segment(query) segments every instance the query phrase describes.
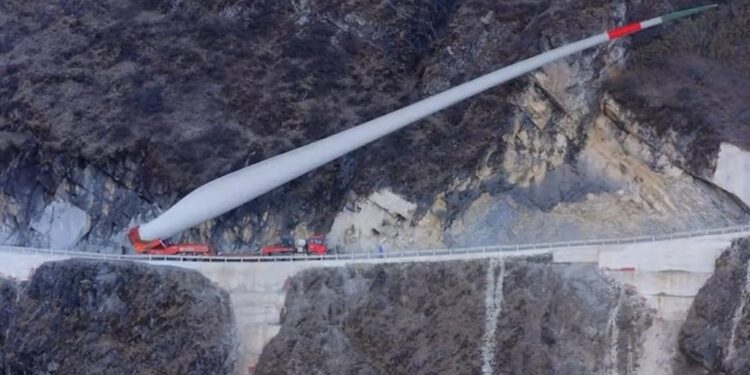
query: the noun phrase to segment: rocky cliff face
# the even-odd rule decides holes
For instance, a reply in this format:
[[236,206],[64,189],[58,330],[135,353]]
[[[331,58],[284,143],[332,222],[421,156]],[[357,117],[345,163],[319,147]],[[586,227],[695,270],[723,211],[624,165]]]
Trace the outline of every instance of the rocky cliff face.
[[[4,348],[6,339],[5,334],[8,328],[15,309],[15,305],[17,293],[17,287],[15,282],[8,280],[0,279],[0,347]],[[5,349],[0,352],[0,372],[6,373]]]
[[651,325],[651,313],[633,293],[609,281],[592,266],[551,265],[544,260],[496,260],[486,261],[376,265],[306,271],[294,277],[287,301],[281,331],[264,349],[256,374],[339,373],[525,373],[637,373],[641,334]]
[[[374,4],[351,1],[310,0],[298,1],[69,1],[47,4],[10,0],[0,6],[0,242],[59,247],[95,245],[117,251],[125,229],[155,216],[193,188],[220,175],[377,116],[488,71],[627,21],[641,19],[689,4],[680,0],[610,2],[571,0],[521,1],[415,0]],[[705,181],[712,174],[720,141],[748,148],[745,80],[748,76],[746,37],[748,4],[734,2],[712,14],[586,52],[459,105],[299,179],[231,213],[182,235],[186,239],[210,241],[227,252],[276,240],[281,233],[331,232],[334,243],[350,249],[369,249],[379,242],[391,247],[416,247],[531,240],[558,239],[569,236],[634,234],[737,223],[748,209]],[[402,201],[396,210],[380,206],[379,196],[394,194]],[[62,236],[54,233],[63,223],[71,223]]]
[[750,371],[750,299],[750,237],[736,241],[717,261],[715,273],[697,295],[680,335],[680,348],[688,361],[688,369],[695,373],[711,373],[744,374]]
[[[624,106],[632,110],[637,119],[648,125],[631,131],[647,143],[664,151],[670,158],[692,174],[709,179],[714,169],[721,142],[729,142],[746,150],[750,148],[749,128],[750,114],[742,103],[748,103],[750,93],[746,88],[750,78],[750,49],[739,40],[750,35],[750,30],[746,21],[750,15],[750,4],[731,2],[721,5],[721,11],[713,15],[687,21],[656,38],[650,33],[633,37],[630,61],[626,70],[609,82],[609,92]],[[634,8],[636,15],[647,11],[647,3]]]
[[196,272],[170,267],[156,267],[133,263],[71,260],[46,263],[36,270],[30,281],[19,286],[5,280],[0,280],[0,361],[2,373],[65,374],[104,373],[161,373],[210,374],[230,373],[235,350],[234,325],[228,295]]

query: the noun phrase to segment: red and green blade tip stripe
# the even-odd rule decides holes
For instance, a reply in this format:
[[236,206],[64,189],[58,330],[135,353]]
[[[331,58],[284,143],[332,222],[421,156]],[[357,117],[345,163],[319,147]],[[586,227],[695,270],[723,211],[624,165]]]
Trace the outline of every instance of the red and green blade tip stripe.
[[641,30],[645,29],[678,19],[686,17],[713,9],[719,6],[717,4],[712,4],[679,11],[638,23],[633,23],[607,31],[607,35],[610,41],[619,38],[632,34]]

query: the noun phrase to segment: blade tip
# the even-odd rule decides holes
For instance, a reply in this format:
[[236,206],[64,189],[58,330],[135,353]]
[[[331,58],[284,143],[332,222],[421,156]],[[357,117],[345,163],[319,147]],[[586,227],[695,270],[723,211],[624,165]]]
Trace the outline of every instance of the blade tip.
[[703,12],[715,9],[715,8],[719,7],[719,4],[717,3],[713,3],[715,4],[711,4],[695,7],[691,9],[694,11],[699,12]]
[[665,22],[667,22],[687,17],[701,13],[711,10],[715,9],[719,6],[718,2],[713,4],[700,6],[688,9],[667,14],[663,18]]

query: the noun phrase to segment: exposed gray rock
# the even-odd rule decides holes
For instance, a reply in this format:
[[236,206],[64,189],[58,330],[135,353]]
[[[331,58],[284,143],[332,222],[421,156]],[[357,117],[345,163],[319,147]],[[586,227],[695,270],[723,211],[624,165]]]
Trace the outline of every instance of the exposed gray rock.
[[641,333],[651,324],[651,313],[634,293],[612,283],[593,267],[549,264],[545,261],[511,260],[374,265],[308,270],[294,277],[288,294],[280,332],[263,350],[256,374],[354,373],[365,374],[412,373],[478,373],[488,365],[491,373],[541,374],[546,373],[637,373]]
[[87,213],[79,208],[65,201],[54,201],[46,206],[41,216],[32,221],[31,227],[42,235],[42,246],[54,249],[71,249],[90,229],[91,224],[90,219]]
[[[29,226],[51,201],[65,200],[87,212],[92,228],[81,244],[118,252],[125,229],[154,217],[188,191],[220,175],[357,124],[488,71],[631,20],[646,18],[688,5],[682,0],[608,2],[601,0],[407,0],[376,5],[334,0],[286,1],[175,1],[79,0],[43,5],[23,0],[5,0],[0,9],[0,241],[41,247],[45,240]],[[455,219],[487,195],[502,214],[474,221],[487,232],[499,221],[508,230],[486,242],[527,240],[509,226],[524,221],[540,223],[588,213],[599,226],[590,228],[586,221],[568,220],[543,233],[557,240],[560,233],[630,234],[636,227],[621,232],[622,220],[596,218],[602,205],[634,212],[632,222],[650,216],[649,208],[618,201],[613,185],[587,180],[576,164],[607,91],[644,126],[621,125],[640,142],[668,155],[672,163],[701,178],[710,177],[719,141],[735,137],[747,149],[746,113],[748,4],[736,2],[708,14],[582,53],[467,101],[292,182],[243,207],[179,235],[175,240],[208,241],[225,251],[254,249],[292,231],[301,236],[313,232],[326,233],[352,197],[367,197],[386,188],[418,206],[411,219],[396,226],[394,239],[430,215],[422,246],[433,246],[434,234],[452,230]],[[726,197],[711,192],[699,210],[709,214],[689,223],[669,214],[641,225],[663,231],[704,227],[725,206]],[[705,194],[700,181],[688,181],[686,201]],[[635,181],[627,199],[651,186]],[[472,243],[456,232],[443,243]],[[735,208],[722,224],[738,222]],[[654,205],[669,206],[663,198]]]
[[[96,252],[119,251],[119,245],[123,241],[125,229],[143,219],[153,217],[153,206],[134,192],[93,166],[57,158],[47,166],[42,165],[38,156],[20,154],[15,161],[0,169],[2,188],[0,192],[0,239],[4,243],[47,247],[52,243],[51,233],[60,233],[63,239],[62,244],[74,242],[81,235],[86,234],[76,247],[95,245]],[[64,228],[73,223],[59,217],[55,219],[53,212],[62,207],[64,212],[71,212],[78,217],[78,228]],[[78,209],[82,210],[88,217],[81,215]]]
[[17,287],[16,283],[10,280],[0,278],[0,350],[0,373],[6,374],[6,366],[4,345],[6,340],[6,333],[14,313],[16,307]]
[[687,319],[682,328],[679,339],[680,349],[689,361],[688,369],[697,373],[710,373],[745,374],[750,373],[750,237],[734,241],[732,246],[724,252],[716,262],[716,270],[695,298]]
[[[73,260],[46,263],[37,269],[28,284],[19,290],[15,306],[8,315],[5,302],[0,307],[0,328],[4,328],[3,363],[7,373],[32,373],[86,374],[93,373],[126,374],[145,373],[226,374],[232,370],[235,349],[234,324],[228,294],[195,271],[163,266],[149,266],[138,263]],[[0,298],[13,295],[2,292]]]
[[[632,39],[632,47],[627,69],[606,87],[617,100],[632,112],[644,126],[632,131],[646,143],[658,149],[670,152],[670,157],[693,174],[709,180],[712,176],[720,144],[727,142],[750,151],[750,114],[746,104],[750,99],[750,50],[746,41],[750,26],[746,21],[750,15],[750,3],[743,1],[722,2],[718,9],[689,21],[676,23],[666,33],[648,32],[636,35]],[[636,1],[631,9],[634,14],[650,14],[654,2]],[[677,6],[690,6],[683,1],[669,1]]]

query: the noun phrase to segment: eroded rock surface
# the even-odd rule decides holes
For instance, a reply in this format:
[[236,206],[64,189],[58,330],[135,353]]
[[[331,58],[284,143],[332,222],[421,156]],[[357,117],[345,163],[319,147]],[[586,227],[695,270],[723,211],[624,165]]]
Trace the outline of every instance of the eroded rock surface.
[[695,373],[747,374],[750,370],[750,238],[744,238],[734,242],[731,248],[727,249],[717,261],[715,273],[706,283],[695,298],[687,319],[682,328],[679,341],[681,351],[688,358],[688,368]]
[[[125,229],[156,216],[193,188],[220,175],[360,123],[491,70],[631,20],[644,19],[693,4],[680,0],[628,1],[422,0],[372,3],[326,0],[296,1],[173,1],[83,0],[41,4],[20,0],[7,0],[0,8],[0,242],[44,247],[47,240],[30,226],[52,201],[66,202],[88,213],[92,227],[77,245],[96,245],[100,251],[119,251]],[[329,231],[337,218],[347,218],[340,228],[359,227],[362,241],[351,246],[353,250],[384,241],[392,248],[526,241],[529,237],[515,227],[542,228],[548,240],[560,240],[561,234],[608,236],[691,229],[739,222],[747,208],[704,186],[712,174],[720,142],[730,142],[747,151],[747,63],[748,3],[732,2],[713,12],[576,55],[463,103],[326,166],[224,216],[179,235],[185,240],[210,241],[223,251],[249,250],[292,232],[299,237]],[[666,169],[645,162],[649,171],[627,170],[623,178],[605,180],[589,179],[581,151],[591,144],[592,129],[606,116],[642,150],[664,156]],[[346,211],[386,188],[417,208],[402,223],[367,223]],[[686,205],[650,193],[674,182],[680,187],[663,191],[703,203],[692,212],[679,212]],[[620,158],[600,158],[593,164],[619,166]],[[684,175],[675,182],[665,170],[683,169]],[[489,233],[499,227],[497,235],[473,236],[472,232]],[[476,206],[490,207],[489,213],[476,211]],[[611,102],[622,108],[612,116]]]
[[604,373],[615,371],[620,374],[637,373],[641,333],[651,324],[651,313],[633,293],[609,281],[592,266],[552,265],[543,260],[497,260],[379,265],[309,270],[294,277],[287,301],[281,331],[264,349],[256,374],[351,373],[371,374],[404,373],[480,373],[486,368],[492,373]]
[[0,348],[4,348],[0,352],[0,373],[6,373],[6,363],[5,359],[6,355],[4,350],[6,338],[6,333],[14,313],[15,309],[17,292],[17,284],[13,281],[0,278]]
[[104,373],[118,374],[139,373],[227,374],[232,370],[235,349],[234,324],[228,295],[197,272],[172,267],[150,266],[136,263],[70,260],[46,263],[37,269],[30,281],[18,289],[16,297],[10,283],[0,280],[0,326],[3,360],[1,364],[8,373],[46,373],[73,374]]
[[[750,2],[722,2],[716,11],[679,24],[660,35],[648,32],[633,37],[628,69],[608,83],[608,91],[642,123],[641,128],[632,128],[632,132],[645,142],[668,153],[670,158],[694,175],[710,180],[715,166],[721,142],[729,142],[745,150],[750,149],[750,114],[745,103],[750,102],[750,91],[746,89],[750,83],[750,49],[743,41],[750,31],[750,26],[746,21],[750,15]],[[635,2],[630,9],[634,15],[650,13],[657,2]],[[673,6],[691,6],[685,1],[670,1]]]
[[83,236],[87,234],[91,227],[90,219],[87,213],[79,208],[65,201],[54,201],[47,205],[41,215],[31,223],[31,227],[41,235],[43,239],[43,246],[54,249],[69,249],[76,245]]

